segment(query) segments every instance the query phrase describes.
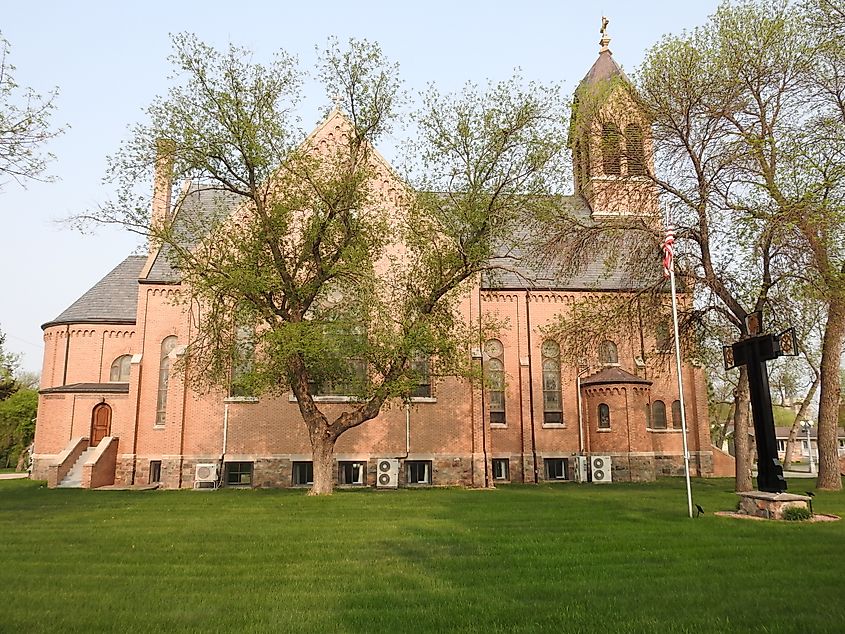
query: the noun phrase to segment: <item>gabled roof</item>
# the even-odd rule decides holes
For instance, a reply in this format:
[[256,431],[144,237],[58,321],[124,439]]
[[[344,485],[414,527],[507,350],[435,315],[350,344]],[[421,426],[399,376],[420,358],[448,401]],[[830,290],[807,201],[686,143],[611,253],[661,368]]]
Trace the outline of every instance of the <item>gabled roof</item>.
[[652,381],[639,377],[628,372],[617,366],[606,367],[581,381],[582,386],[606,384],[638,384],[651,385]]
[[53,320],[42,325],[42,329],[59,324],[90,323],[111,323],[134,324],[136,320],[138,294],[137,296],[138,277],[146,261],[146,256],[129,256],[58,316]]
[[[190,183],[182,195],[182,200],[175,212],[173,231],[183,237],[186,247],[197,243],[197,233],[210,231],[215,224],[222,221],[232,212],[239,202],[239,197],[231,192],[212,189],[210,185],[199,183]],[[180,275],[172,266],[170,257],[171,247],[165,244],[153,254],[154,260],[147,275],[143,278],[144,282],[171,284],[180,283]]]

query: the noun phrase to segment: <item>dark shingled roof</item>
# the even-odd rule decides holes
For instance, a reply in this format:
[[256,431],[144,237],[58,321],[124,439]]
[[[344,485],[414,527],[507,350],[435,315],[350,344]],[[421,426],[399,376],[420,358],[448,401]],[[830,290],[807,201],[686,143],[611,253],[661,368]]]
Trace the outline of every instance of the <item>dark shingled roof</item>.
[[[563,290],[588,290],[603,291],[641,289],[652,283],[655,279],[638,279],[620,258],[608,263],[600,252],[592,260],[585,263],[574,275],[566,276],[560,271],[561,267],[549,258],[540,256],[536,245],[545,238],[545,227],[539,225],[534,227],[524,226],[521,230],[521,235],[513,237],[507,246],[499,249],[498,256],[491,261],[491,265],[498,268],[483,274],[481,288],[487,290],[506,289]],[[586,226],[595,222],[586,201],[580,195],[561,197],[560,211]],[[659,275],[656,263],[653,278]]]
[[67,385],[44,389],[39,392],[41,394],[67,393],[108,393],[117,394],[129,392],[129,383],[76,383]]
[[[209,189],[198,183],[192,183],[187,191],[176,213],[174,225],[174,231],[183,235],[185,245],[191,245],[196,243],[198,232],[206,232],[230,213],[238,202],[239,197],[231,192],[223,192]],[[169,257],[170,248],[165,244],[159,251],[145,281],[153,283],[177,283],[181,280],[178,271],[174,270]]]
[[579,84],[579,87],[593,85],[610,79],[619,76],[623,78],[626,82],[631,83],[622,69],[613,58],[610,50],[600,51],[599,57]]
[[642,384],[651,385],[652,381],[634,375],[616,366],[610,366],[603,369],[581,381],[582,386],[623,383],[632,384]]
[[52,321],[45,323],[42,328],[59,324],[86,323],[135,323],[138,297],[137,292],[138,278],[146,261],[146,256],[129,256]]

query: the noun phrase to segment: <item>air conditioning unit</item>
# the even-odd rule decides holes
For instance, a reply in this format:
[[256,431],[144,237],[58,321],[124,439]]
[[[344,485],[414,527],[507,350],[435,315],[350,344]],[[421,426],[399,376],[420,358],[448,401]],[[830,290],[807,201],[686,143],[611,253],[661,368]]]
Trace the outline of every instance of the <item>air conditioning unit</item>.
[[195,474],[194,483],[216,483],[218,479],[218,463],[198,463],[195,467]]
[[576,456],[574,459],[574,480],[579,483],[584,483],[588,482],[588,459],[584,456]]
[[590,462],[591,478],[593,483],[610,483],[612,479],[611,467],[612,465],[610,456],[601,456],[595,455],[590,457]]
[[400,462],[396,459],[389,459],[385,458],[377,460],[377,469],[376,480],[378,488],[398,488]]

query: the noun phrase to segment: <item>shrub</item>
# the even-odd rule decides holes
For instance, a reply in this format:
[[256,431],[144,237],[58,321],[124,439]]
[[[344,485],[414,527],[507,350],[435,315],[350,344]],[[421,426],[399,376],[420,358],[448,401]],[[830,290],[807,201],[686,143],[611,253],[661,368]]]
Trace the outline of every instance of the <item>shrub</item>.
[[811,514],[808,508],[802,507],[787,507],[783,513],[783,519],[790,521],[805,521],[811,519]]

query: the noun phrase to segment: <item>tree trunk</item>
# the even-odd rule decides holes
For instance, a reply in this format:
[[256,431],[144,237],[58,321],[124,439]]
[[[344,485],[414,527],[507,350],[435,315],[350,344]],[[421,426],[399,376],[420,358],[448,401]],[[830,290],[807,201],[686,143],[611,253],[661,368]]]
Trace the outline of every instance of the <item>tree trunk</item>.
[[750,451],[751,445],[749,441],[748,424],[749,419],[748,412],[750,398],[749,393],[749,384],[746,366],[740,366],[740,372],[738,384],[735,393],[734,426],[735,466],[736,464],[735,487],[736,492],[753,490],[751,467],[752,463]]
[[311,441],[313,458],[313,483],[308,495],[332,495],[335,477],[334,466],[334,450],[336,439],[324,426],[318,425],[315,431],[311,433]]
[[801,421],[806,419],[810,404],[820,384],[820,376],[817,374],[812,384],[804,398],[801,407],[796,415],[789,434],[786,445],[784,454],[783,465],[785,471],[789,466],[792,461],[792,455],[794,451],[794,447]]
[[819,414],[817,429],[817,443],[819,455],[819,470],[817,484],[818,489],[835,490],[842,490],[842,485],[838,455],[837,426],[841,390],[839,373],[841,356],[845,342],[845,296],[836,296],[830,300],[824,335],[820,371],[821,380],[820,387]]

